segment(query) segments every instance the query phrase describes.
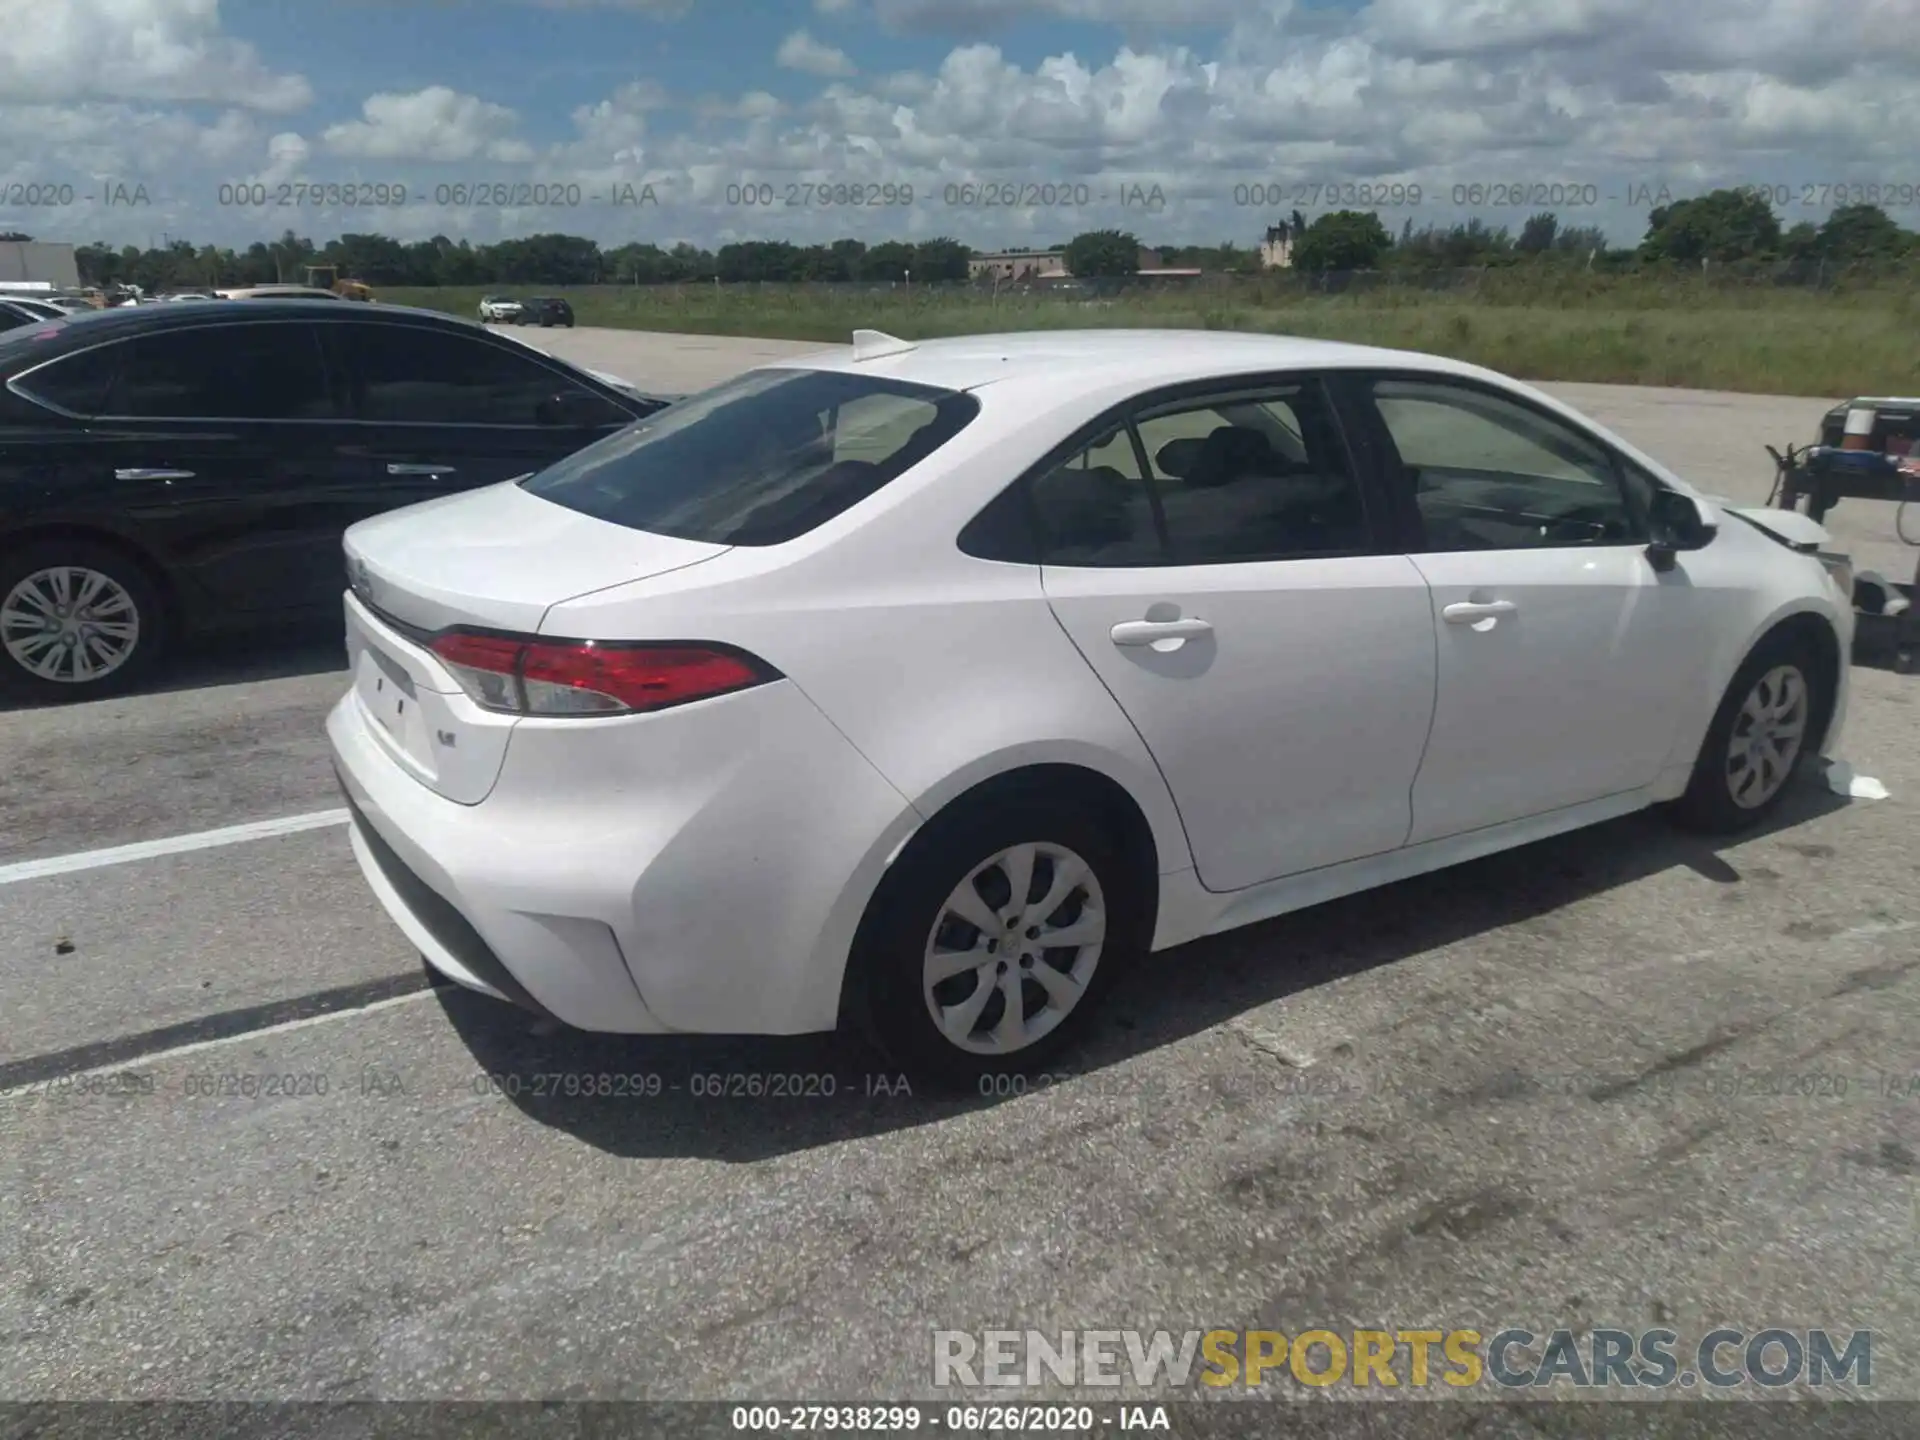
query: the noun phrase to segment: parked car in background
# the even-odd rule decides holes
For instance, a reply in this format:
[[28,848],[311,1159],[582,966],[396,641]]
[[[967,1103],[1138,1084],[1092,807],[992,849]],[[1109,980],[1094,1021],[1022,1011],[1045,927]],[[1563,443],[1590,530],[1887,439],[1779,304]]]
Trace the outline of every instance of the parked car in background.
[[1042,1064],[1086,1025],[1110,985],[1141,954],[1662,803],[1709,831],[1751,827],[1777,805],[1797,762],[1832,746],[1844,721],[1852,611],[1807,516],[1723,505],[1543,392],[1448,358],[1251,334],[1112,331],[966,337],[913,345],[860,333],[849,355],[799,357],[750,372],[522,481],[360,523],[348,532],[350,687],[327,724],[359,862],[372,890],[438,976],[577,1027],[627,1033],[806,1033],[857,1023],[904,1069],[964,1086]]
[[440,313],[328,300],[146,306],[21,327],[0,337],[0,686],[44,698],[87,698],[133,684],[181,634],[268,625],[337,608],[346,583],[339,540],[347,525],[380,511],[525,476],[660,409],[666,403]]
[[49,319],[61,316],[61,312],[50,306],[42,306],[14,298],[0,298],[0,334],[27,325],[43,323]]
[[483,324],[498,323],[509,323],[518,318],[522,309],[521,302],[508,297],[498,296],[488,296],[481,300],[479,306],[479,319]]
[[4,297],[16,310],[43,319],[58,319],[91,306],[77,305],[70,309],[53,300],[17,295]]
[[330,290],[295,284],[267,284],[263,285],[226,289],[214,292],[217,298],[257,300],[263,299],[340,300],[341,296]]
[[530,298],[523,303],[517,323],[534,324],[542,327],[563,326],[570,328],[574,326],[574,314],[568,301],[558,297],[543,296]]

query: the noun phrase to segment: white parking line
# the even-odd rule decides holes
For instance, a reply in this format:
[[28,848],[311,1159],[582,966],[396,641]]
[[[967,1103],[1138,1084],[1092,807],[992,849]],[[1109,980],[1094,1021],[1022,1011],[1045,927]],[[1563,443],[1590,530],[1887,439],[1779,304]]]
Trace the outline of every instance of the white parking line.
[[346,824],[350,815],[346,809],[333,809],[125,845],[0,866],[0,885],[292,834]]
[[376,1001],[354,1008],[331,1011],[237,1034],[190,1042],[171,1048],[101,1065],[60,1077],[57,1081],[25,1083],[0,1092],[0,1103],[55,1092],[79,1080],[141,1070],[168,1061],[242,1041],[253,1042],[267,1036],[282,1034],[344,1019],[361,1017],[434,997],[435,991],[430,988]]

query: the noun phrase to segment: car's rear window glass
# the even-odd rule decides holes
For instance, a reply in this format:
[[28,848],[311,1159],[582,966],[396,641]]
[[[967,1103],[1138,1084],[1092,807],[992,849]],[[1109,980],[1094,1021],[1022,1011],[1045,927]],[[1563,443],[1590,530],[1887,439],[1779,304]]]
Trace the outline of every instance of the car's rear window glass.
[[842,371],[767,368],[690,397],[522,482],[526,490],[576,511],[627,527],[706,543],[766,546],[794,539],[844,512],[938,450],[977,415],[980,403],[969,394]]
[[[124,344],[107,344],[69,353],[51,363],[34,368],[14,382],[14,388],[31,399],[75,415],[91,417],[103,412],[108,390],[125,352]],[[0,352],[0,367],[12,360],[24,367],[32,364],[31,359]]]

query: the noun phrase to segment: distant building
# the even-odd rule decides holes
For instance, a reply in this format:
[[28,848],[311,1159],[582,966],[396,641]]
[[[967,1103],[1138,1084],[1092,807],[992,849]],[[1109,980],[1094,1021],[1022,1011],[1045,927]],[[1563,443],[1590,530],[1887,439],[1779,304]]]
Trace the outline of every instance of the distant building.
[[1064,258],[1064,249],[997,252],[976,256],[969,260],[969,279],[974,280],[1023,281],[1064,278],[1069,274]]
[[72,244],[8,241],[0,243],[0,282],[37,285],[53,289],[77,289],[80,284],[75,248]]
[[[974,256],[969,261],[969,278],[976,281],[988,279],[1017,282],[1056,281],[1071,278],[1071,272],[1066,262],[1064,249],[999,252]],[[1138,251],[1137,266],[1141,274],[1171,275],[1188,273],[1164,269],[1159,250],[1143,247]]]
[[1287,224],[1269,226],[1258,249],[1261,269],[1290,268],[1295,237]]

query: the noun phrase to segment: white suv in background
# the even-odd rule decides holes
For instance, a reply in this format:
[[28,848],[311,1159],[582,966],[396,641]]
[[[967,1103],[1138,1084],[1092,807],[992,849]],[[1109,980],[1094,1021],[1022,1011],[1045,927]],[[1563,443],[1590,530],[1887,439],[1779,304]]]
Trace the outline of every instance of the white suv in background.
[[482,297],[478,308],[480,323],[511,323],[519,319],[523,308],[519,301],[499,296]]

